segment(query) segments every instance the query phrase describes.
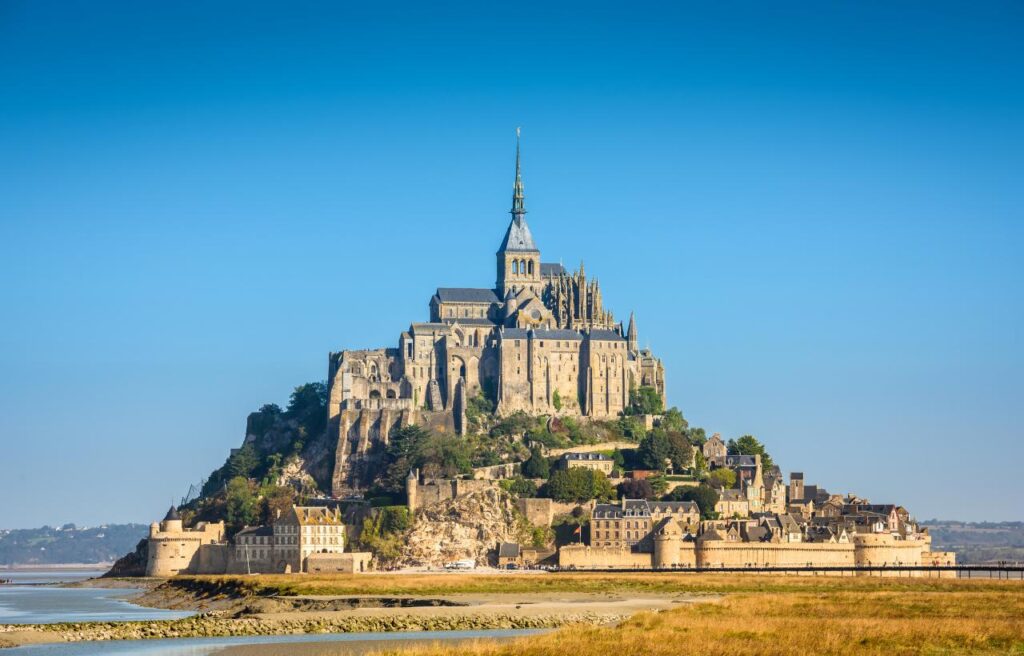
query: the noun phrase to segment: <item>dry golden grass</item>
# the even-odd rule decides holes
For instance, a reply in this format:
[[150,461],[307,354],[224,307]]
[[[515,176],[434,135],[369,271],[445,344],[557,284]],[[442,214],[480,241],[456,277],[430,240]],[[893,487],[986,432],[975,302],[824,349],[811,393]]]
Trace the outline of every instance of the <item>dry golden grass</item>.
[[[1024,654],[1024,586],[1018,581],[903,580],[701,576],[664,575],[666,585],[727,594],[723,601],[690,605],[657,614],[642,613],[616,627],[573,626],[543,635],[502,643],[491,642],[416,648],[391,653],[416,656],[571,656],[596,655],[604,656],[700,654],[711,655],[876,654],[890,656],[905,654]],[[658,584],[639,574],[632,583]]]

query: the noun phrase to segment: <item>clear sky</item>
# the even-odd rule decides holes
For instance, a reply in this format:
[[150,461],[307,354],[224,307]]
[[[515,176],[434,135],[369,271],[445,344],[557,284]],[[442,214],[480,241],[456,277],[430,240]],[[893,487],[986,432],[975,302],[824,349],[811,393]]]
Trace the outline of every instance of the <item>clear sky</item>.
[[425,319],[434,287],[493,285],[494,254],[509,218],[515,127],[521,125],[528,219],[545,261],[584,262],[620,319],[635,309],[641,340],[665,359],[669,398],[692,422],[727,438],[755,433],[783,467],[831,490],[905,505],[919,518],[1020,519],[1024,349],[1024,5],[1018,2],[478,3],[40,2],[5,0],[0,12],[0,527],[154,520],[241,443],[246,414],[268,401],[283,404],[294,385],[325,378],[329,350],[392,345],[411,321]]

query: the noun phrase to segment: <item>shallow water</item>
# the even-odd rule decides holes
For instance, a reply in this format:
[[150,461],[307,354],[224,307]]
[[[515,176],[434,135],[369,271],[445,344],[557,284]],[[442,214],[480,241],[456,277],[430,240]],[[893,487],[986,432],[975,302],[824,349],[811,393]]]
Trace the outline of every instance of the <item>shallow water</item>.
[[25,646],[3,651],[4,656],[87,656],[138,654],[145,656],[205,656],[221,653],[240,656],[251,653],[266,656],[273,654],[343,654],[363,651],[369,648],[384,648],[384,643],[456,641],[478,638],[502,639],[531,635],[543,632],[542,630],[526,629],[517,630],[499,629],[500,630],[322,634],[210,638],[195,638],[67,643]]
[[25,624],[71,622],[114,621],[139,621],[163,619],[177,619],[194,614],[187,611],[176,611],[148,608],[129,603],[124,599],[140,592],[136,589],[61,588],[58,584],[80,581],[100,575],[103,571],[89,570],[46,570],[12,571],[0,570],[0,578],[9,579],[13,583],[0,585],[0,624]]

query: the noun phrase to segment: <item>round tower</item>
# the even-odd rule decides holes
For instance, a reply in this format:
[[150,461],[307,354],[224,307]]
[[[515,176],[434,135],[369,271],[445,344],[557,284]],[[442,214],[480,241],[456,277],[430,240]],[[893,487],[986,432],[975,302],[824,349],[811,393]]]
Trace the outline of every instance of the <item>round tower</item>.
[[654,547],[653,568],[658,569],[669,569],[679,566],[681,562],[680,553],[682,545],[682,532],[677,522],[671,518],[666,518],[656,531],[654,537]]
[[406,480],[407,504],[410,515],[412,515],[416,509],[418,486],[418,479],[417,470],[410,470]]
[[172,505],[169,509],[161,525],[161,530],[165,532],[179,532],[183,531],[183,525],[181,517],[176,507]]

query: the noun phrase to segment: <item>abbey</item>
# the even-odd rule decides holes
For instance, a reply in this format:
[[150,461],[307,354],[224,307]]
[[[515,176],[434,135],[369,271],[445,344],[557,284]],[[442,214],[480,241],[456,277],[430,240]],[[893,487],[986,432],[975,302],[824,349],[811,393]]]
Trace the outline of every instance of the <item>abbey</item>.
[[438,288],[429,301],[429,322],[414,323],[399,336],[397,348],[340,351],[329,355],[329,431],[338,440],[332,485],[335,496],[360,488],[368,458],[394,428],[415,423],[462,434],[466,431],[465,412],[467,399],[483,393],[494,401],[500,416],[518,412],[605,418],[617,416],[628,404],[630,390],[644,385],[653,388],[664,398],[664,371],[661,361],[638,345],[636,324],[632,313],[625,329],[605,307],[597,279],[588,280],[583,265],[570,274],[561,264],[545,262],[528,225],[517,140],[511,220],[496,254],[496,281],[492,288]]

